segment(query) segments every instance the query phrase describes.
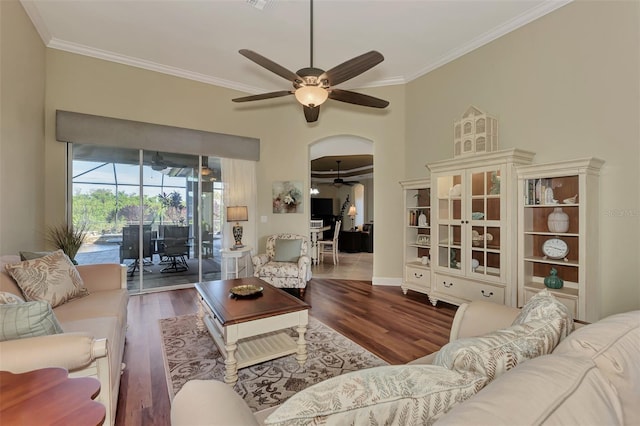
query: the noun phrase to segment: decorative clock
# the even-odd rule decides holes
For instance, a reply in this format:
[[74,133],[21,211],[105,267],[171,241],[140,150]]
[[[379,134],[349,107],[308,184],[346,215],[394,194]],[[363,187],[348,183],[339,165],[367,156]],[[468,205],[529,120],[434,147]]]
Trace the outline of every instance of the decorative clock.
[[563,259],[568,262],[567,255],[569,251],[568,244],[563,240],[559,238],[555,237],[546,240],[542,245],[542,250],[545,260],[546,258],[555,259]]

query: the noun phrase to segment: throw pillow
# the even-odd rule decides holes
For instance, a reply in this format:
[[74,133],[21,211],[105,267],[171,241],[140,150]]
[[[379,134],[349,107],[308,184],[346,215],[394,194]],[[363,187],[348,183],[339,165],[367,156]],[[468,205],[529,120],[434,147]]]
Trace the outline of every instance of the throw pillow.
[[55,316],[49,303],[42,301],[33,301],[17,304],[0,304],[0,341],[2,341],[62,333],[63,331]]
[[6,271],[13,277],[22,291],[27,301],[42,300],[50,303],[54,308],[74,298],[84,296],[89,294],[77,270],[71,261],[62,250],[58,250],[48,255],[37,259],[25,261],[15,264],[10,264],[5,266]]
[[536,320],[550,319],[554,317],[559,317],[563,319],[563,324],[561,340],[570,334],[573,330],[573,318],[571,313],[568,308],[555,298],[548,290],[544,289],[532,297],[523,307],[521,311],[511,325],[522,324]]
[[462,373],[466,372],[483,376],[490,381],[508,371],[524,361],[543,355],[551,353],[559,342],[564,324],[563,319],[556,317],[549,320],[537,320],[495,331],[482,336],[455,340],[444,346],[437,354],[432,365],[438,365]]
[[275,253],[274,260],[281,262],[297,262],[299,257],[300,257],[302,240],[300,239],[276,239],[275,244]]
[[20,297],[12,293],[4,291],[0,292],[0,304],[15,304],[24,303],[25,301]]
[[430,425],[457,404],[467,399],[479,391],[486,384],[486,379],[478,376],[462,374],[432,365],[403,365],[376,367],[345,374],[318,383],[292,396],[265,419],[265,425],[275,425],[324,424],[329,425],[362,424],[380,424],[395,424],[402,425],[412,423]]
[[21,260],[22,261],[31,260],[43,257],[52,253],[53,252],[45,251],[34,252],[28,251],[21,251],[19,252]]

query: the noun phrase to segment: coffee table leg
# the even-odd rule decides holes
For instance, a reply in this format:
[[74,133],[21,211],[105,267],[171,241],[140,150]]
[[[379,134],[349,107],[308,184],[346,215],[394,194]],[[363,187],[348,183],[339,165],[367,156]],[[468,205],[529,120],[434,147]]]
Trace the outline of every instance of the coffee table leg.
[[237,362],[235,356],[235,352],[237,348],[236,342],[231,342],[224,345],[227,352],[227,356],[225,362],[225,371],[224,382],[228,384],[233,386],[237,382],[238,378],[237,373]]
[[299,325],[296,329],[298,333],[297,348],[297,352],[296,359],[302,367],[307,359],[306,341],[304,337],[307,329],[305,325]]

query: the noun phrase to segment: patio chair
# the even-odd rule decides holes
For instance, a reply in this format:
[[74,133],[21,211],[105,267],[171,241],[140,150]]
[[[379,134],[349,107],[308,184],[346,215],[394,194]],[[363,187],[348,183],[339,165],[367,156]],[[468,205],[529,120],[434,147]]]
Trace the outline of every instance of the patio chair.
[[252,258],[254,269],[254,276],[263,280],[278,288],[291,288],[298,289],[299,296],[303,298],[307,283],[311,278],[311,260],[309,256],[309,242],[306,237],[294,234],[275,234],[267,237],[266,246],[266,253],[260,254]]
[[161,270],[161,273],[174,272],[182,272],[189,269],[187,261],[189,254],[189,226],[183,226],[165,225],[163,228],[163,238],[161,242],[162,250],[162,256],[168,265]]
[[[120,263],[124,263],[125,260],[129,259],[133,259],[132,263],[128,265],[128,270],[129,276],[133,276],[136,270],[140,267],[139,246],[139,225],[131,225],[123,227],[123,232],[122,243],[120,247]],[[151,225],[143,225],[143,265],[144,263],[144,259],[151,258],[152,254],[151,245]]]

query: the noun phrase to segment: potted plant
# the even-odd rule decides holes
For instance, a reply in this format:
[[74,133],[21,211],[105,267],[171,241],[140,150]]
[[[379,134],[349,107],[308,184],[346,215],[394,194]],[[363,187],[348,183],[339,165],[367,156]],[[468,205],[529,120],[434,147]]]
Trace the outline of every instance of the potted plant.
[[48,232],[48,241],[52,243],[57,249],[62,249],[72,262],[77,265],[75,257],[85,238],[86,234],[86,225],[84,223],[76,227],[72,225],[65,224],[49,227]]

